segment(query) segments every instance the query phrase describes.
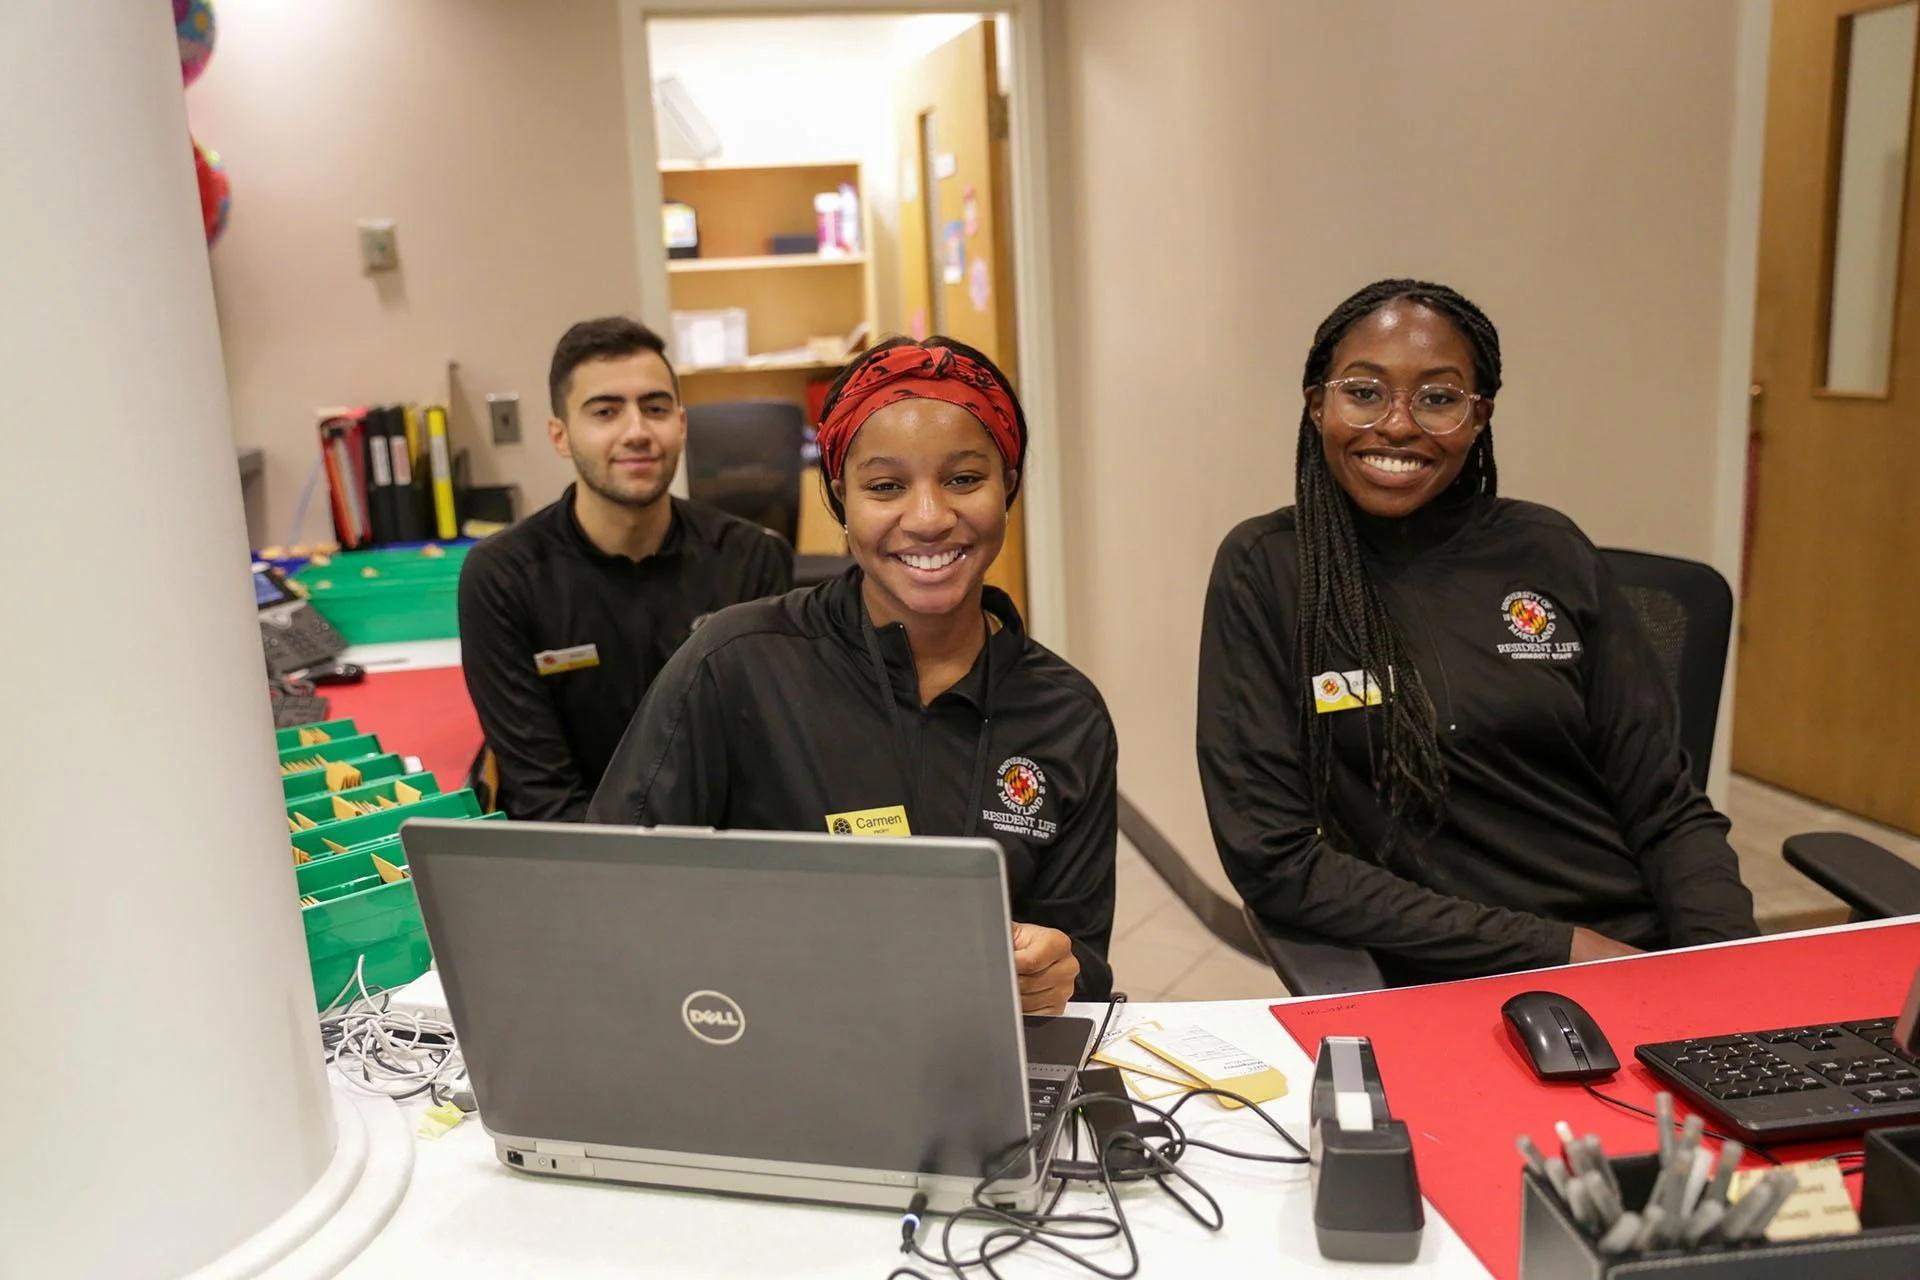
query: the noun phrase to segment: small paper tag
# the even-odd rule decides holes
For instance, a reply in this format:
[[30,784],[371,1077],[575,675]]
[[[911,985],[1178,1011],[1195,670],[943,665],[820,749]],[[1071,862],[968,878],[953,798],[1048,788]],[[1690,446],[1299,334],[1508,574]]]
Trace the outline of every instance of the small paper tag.
[[330,791],[339,791],[361,785],[361,774],[358,768],[346,762],[335,761],[325,763],[326,789]]
[[[1168,1031],[1143,1027],[1135,1030],[1133,1040],[1204,1082],[1209,1087],[1231,1091],[1256,1104],[1284,1096],[1288,1092],[1285,1076],[1265,1061],[1230,1044],[1199,1027],[1189,1026]],[[1215,1099],[1230,1109],[1240,1104],[1221,1098]]]
[[888,806],[825,815],[826,828],[829,833],[840,835],[902,837],[911,836],[907,813],[903,805]]
[[405,868],[399,867],[376,854],[372,856],[372,862],[383,883],[389,884],[410,878],[410,872]]
[[417,802],[422,799],[422,793],[416,788],[403,782],[396,781],[394,788],[394,795],[399,804],[409,804]]
[[319,824],[303,813],[296,813],[294,817],[297,824],[297,829],[304,830],[316,828]]
[[1199,1087],[1199,1081],[1141,1046],[1132,1039],[1132,1032],[1139,1029],[1159,1030],[1161,1025],[1156,1021],[1144,1020],[1129,1027],[1113,1030],[1090,1057],[1094,1061],[1170,1085],[1177,1091]]
[[[1837,1235],[1857,1234],[1862,1228],[1846,1189],[1838,1163],[1833,1158],[1784,1165],[1798,1177],[1798,1185],[1764,1231],[1766,1240],[1778,1241]],[[1729,1198],[1736,1201],[1769,1172],[1766,1167],[1736,1171],[1729,1188]]]
[[332,811],[337,819],[345,819],[359,816],[359,811],[352,802],[336,793],[331,796]]
[[600,662],[596,644],[588,643],[562,649],[541,651],[534,654],[533,659],[537,673],[541,676],[550,676],[570,671],[598,666]]

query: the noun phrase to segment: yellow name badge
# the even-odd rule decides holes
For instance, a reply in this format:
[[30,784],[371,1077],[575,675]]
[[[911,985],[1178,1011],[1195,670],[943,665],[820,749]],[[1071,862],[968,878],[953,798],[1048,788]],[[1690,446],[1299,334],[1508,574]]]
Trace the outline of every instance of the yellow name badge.
[[826,815],[826,827],[829,833],[838,835],[904,837],[911,836],[906,809],[901,804]]
[[570,671],[598,666],[600,661],[596,644],[590,643],[564,649],[541,651],[534,654],[533,658],[537,673],[543,677]]
[[[1378,682],[1370,678],[1361,670],[1343,672],[1327,671],[1313,678],[1316,711],[1321,714],[1366,706],[1380,705],[1382,701],[1381,687]],[[1364,689],[1364,702],[1359,691]]]

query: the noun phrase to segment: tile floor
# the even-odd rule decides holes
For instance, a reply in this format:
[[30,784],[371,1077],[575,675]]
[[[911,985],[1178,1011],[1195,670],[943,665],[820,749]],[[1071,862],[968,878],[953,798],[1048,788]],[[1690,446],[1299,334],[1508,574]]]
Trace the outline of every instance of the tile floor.
[[[1274,973],[1216,940],[1168,889],[1142,857],[1122,837],[1118,865],[1118,901],[1110,955],[1118,987],[1135,1000],[1200,1000],[1266,997],[1286,994]],[[1920,838],[1891,830],[1742,776],[1733,777],[1725,807],[1733,823],[1732,840],[1763,931],[1776,932],[1840,922],[1846,914],[1840,902],[1787,866],[1781,855],[1782,842],[1787,835],[1818,830],[1844,830],[1874,839],[1920,865]],[[1211,856],[1211,850],[1184,850],[1189,857]]]

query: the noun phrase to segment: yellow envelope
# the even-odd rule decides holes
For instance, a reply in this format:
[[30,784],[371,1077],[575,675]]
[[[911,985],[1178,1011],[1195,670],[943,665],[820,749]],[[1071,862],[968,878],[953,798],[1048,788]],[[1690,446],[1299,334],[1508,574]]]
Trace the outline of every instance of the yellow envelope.
[[[1208,1087],[1230,1091],[1256,1104],[1285,1096],[1289,1088],[1284,1075],[1265,1061],[1194,1025],[1167,1030],[1142,1026],[1134,1031],[1134,1041],[1201,1081]],[[1224,1106],[1231,1108],[1240,1105],[1225,1098],[1215,1098]]]

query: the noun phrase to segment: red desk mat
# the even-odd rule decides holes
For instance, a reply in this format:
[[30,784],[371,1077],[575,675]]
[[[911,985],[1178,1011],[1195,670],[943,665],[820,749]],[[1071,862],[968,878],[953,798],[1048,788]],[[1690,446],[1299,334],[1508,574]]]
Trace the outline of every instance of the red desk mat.
[[[1571,998],[1591,1013],[1623,1064],[1619,1075],[1595,1083],[1599,1091],[1651,1110],[1661,1084],[1632,1057],[1635,1045],[1708,1035],[1893,1015],[1899,1011],[1920,960],[1920,924],[1905,924],[1666,954],[1634,960],[1277,1005],[1271,1012],[1312,1059],[1323,1035],[1362,1035],[1371,1039],[1393,1114],[1410,1126],[1422,1191],[1491,1272],[1509,1278],[1518,1271],[1521,1161],[1513,1141],[1524,1132],[1555,1153],[1554,1122],[1565,1119],[1578,1134],[1597,1133],[1610,1156],[1643,1153],[1657,1145],[1654,1122],[1596,1101],[1578,1085],[1541,1082],[1506,1031],[1499,1007],[1518,992],[1543,988]],[[1859,1137],[1772,1148],[1782,1160],[1805,1159],[1860,1147]],[[1690,1109],[1676,1096],[1676,1113],[1683,1118]]]
[[384,750],[419,757],[424,768],[434,773],[444,792],[464,787],[468,771],[479,749],[483,737],[466,689],[462,667],[454,666],[407,671],[372,672],[359,684],[327,686],[318,691],[329,699],[332,718],[353,718],[360,731],[378,733]]

